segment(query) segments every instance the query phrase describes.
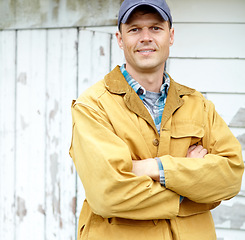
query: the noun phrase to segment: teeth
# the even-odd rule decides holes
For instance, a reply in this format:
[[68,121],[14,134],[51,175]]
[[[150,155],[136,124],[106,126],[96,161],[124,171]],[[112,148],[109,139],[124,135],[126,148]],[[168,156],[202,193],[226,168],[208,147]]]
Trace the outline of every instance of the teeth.
[[153,52],[153,50],[141,50],[143,51],[139,51],[142,52]]

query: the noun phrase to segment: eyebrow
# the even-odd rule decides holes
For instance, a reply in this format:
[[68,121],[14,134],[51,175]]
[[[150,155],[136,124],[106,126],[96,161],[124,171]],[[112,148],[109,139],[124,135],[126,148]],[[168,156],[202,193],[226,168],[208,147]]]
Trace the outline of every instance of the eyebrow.
[[[137,27],[141,24],[134,23],[132,24],[128,23],[130,24],[127,23],[125,24],[129,27]],[[161,25],[166,21],[161,21],[163,22],[154,22],[149,25]]]

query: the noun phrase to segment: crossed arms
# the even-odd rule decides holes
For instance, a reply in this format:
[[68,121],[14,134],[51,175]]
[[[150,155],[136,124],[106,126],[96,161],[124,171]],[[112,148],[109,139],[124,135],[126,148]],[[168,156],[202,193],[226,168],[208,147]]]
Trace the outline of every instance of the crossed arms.
[[[141,161],[136,160],[133,160],[133,166],[132,171],[135,175],[139,176],[143,176],[145,175],[150,177],[154,180],[159,182],[160,181],[159,172],[159,168],[156,159],[152,158],[148,158],[150,159],[140,160]],[[202,158],[209,152],[203,146],[199,145],[193,145],[188,149],[186,157],[189,158]]]

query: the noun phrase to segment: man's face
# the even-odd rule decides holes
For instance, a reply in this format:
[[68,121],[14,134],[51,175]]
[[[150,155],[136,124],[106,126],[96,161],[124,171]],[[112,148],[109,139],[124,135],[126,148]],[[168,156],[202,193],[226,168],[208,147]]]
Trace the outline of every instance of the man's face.
[[119,47],[123,49],[126,61],[126,66],[127,70],[135,71],[140,72],[146,72],[150,73],[159,70],[159,68],[164,69],[164,64],[167,59],[169,55],[169,47],[173,44],[174,38],[174,29],[169,29],[169,23],[163,20],[158,13],[148,13],[144,14],[140,11],[136,11],[132,13],[126,24],[121,24],[121,32],[118,31],[116,34],[119,46]]

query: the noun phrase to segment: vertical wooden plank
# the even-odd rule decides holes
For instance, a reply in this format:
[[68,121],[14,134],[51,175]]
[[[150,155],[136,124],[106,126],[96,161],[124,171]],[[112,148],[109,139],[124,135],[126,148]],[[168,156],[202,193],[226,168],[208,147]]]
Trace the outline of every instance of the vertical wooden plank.
[[118,65],[120,65],[121,66],[124,62],[125,64],[125,59],[124,57],[123,50],[119,48],[115,34],[112,34],[111,39],[111,70]]
[[109,72],[110,68],[110,34],[106,33],[90,31],[86,30],[80,30],[79,35],[79,85],[78,90],[79,94],[94,83],[100,80]]
[[47,171],[46,192],[46,239],[51,240],[70,240],[75,239],[76,187],[76,172],[72,160],[69,155],[69,150],[72,131],[72,126],[70,108],[72,99],[76,98],[77,62],[77,29],[58,30],[48,30],[47,83],[47,116],[46,120],[47,128],[47,148],[46,152],[47,164],[46,173]]
[[[78,95],[79,95],[90,86],[96,82],[102,79],[110,70],[110,63],[111,53],[110,49],[111,35],[108,33],[97,32],[88,30],[79,30],[79,48],[78,52],[79,58],[78,69],[79,73],[78,78]],[[85,198],[85,192],[81,183],[81,181],[78,177],[77,182],[77,210],[76,215],[78,220],[82,206],[83,202]]]
[[16,222],[16,240],[24,240],[29,239],[42,240],[44,236],[44,209],[45,165],[45,78],[46,30],[25,30],[23,31],[18,31],[17,38],[17,91],[16,144],[16,212],[17,217]]
[[0,167],[0,235],[0,239],[14,240],[15,232],[15,218],[14,207],[15,199],[14,201],[15,181],[15,107],[15,43],[16,45],[15,31],[0,31]]

